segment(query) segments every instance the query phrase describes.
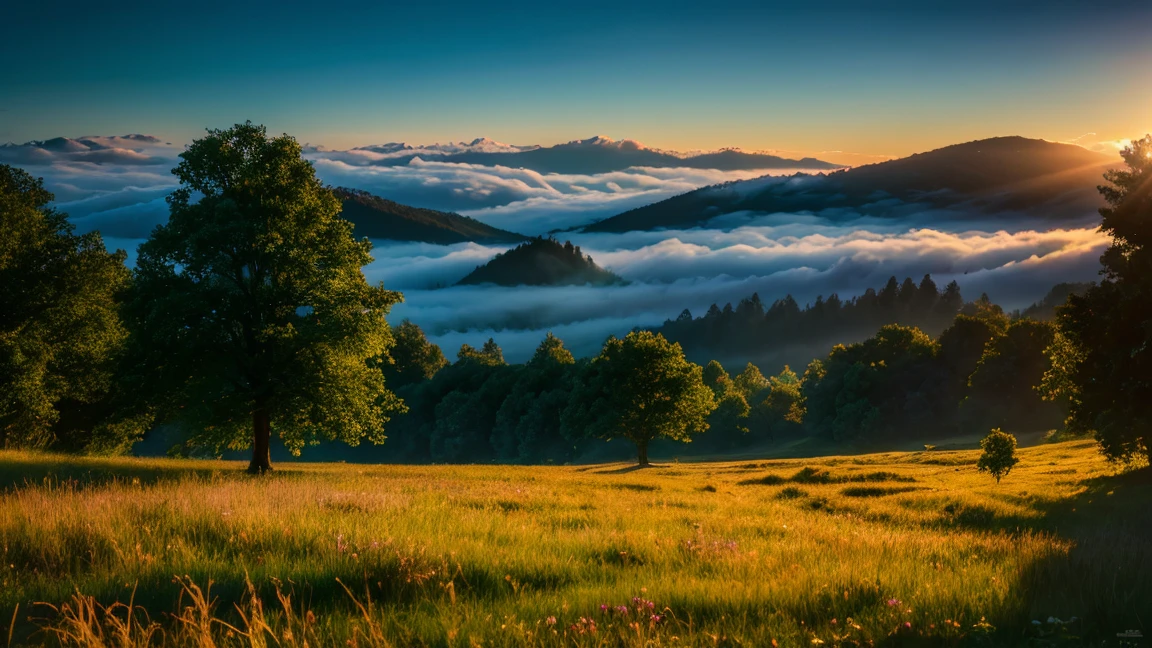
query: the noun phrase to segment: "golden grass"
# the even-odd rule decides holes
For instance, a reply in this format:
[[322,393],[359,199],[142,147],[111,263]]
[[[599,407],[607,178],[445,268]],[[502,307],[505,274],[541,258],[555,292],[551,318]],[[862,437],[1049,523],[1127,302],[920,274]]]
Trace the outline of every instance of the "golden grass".
[[11,643],[111,646],[178,645],[548,646],[747,645],[963,645],[975,641],[1007,645],[1071,634],[1099,643],[1152,618],[1152,549],[1148,533],[1148,469],[1123,474],[1100,458],[1091,442],[1078,441],[1022,449],[1020,465],[999,485],[975,469],[976,451],[903,453],[749,462],[670,464],[640,471],[625,465],[553,467],[282,464],[272,477],[249,478],[238,463],[172,460],[89,459],[0,452],[0,619],[13,619]]

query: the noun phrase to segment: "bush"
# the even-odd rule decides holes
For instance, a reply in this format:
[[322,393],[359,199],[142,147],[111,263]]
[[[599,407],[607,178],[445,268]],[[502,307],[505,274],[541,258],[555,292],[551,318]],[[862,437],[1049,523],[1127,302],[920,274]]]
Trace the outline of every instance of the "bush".
[[989,472],[996,480],[998,484],[1019,461],[1015,453],[1017,442],[1014,436],[996,428],[981,441],[982,454],[978,461],[977,466],[981,472]]

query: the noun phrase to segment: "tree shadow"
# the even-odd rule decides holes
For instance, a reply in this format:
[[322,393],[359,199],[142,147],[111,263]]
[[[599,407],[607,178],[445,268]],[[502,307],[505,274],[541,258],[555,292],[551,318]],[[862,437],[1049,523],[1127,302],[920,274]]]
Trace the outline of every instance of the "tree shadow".
[[[1152,467],[1118,474],[1081,480],[1084,490],[1071,498],[1035,505],[1042,515],[1039,520],[995,517],[985,519],[975,511],[957,516],[960,527],[1017,534],[1024,533],[1045,533],[1065,542],[1066,550],[1055,550],[1021,570],[1009,609],[989,610],[989,621],[1004,628],[1000,638],[1033,645],[1126,645],[1118,642],[1118,634],[1132,629],[1152,637],[1152,602]],[[1048,624],[1049,617],[1065,621],[1077,619],[1068,625]]]
[[[41,485],[73,485],[82,487],[95,486],[118,482],[129,482],[147,484],[191,478],[216,478],[221,477],[254,478],[246,474],[246,462],[232,461],[151,459],[90,457],[22,452],[0,452],[0,492]],[[277,468],[273,475],[279,477],[301,474],[290,469]]]
[[643,465],[633,464],[618,468],[590,471],[594,474],[625,474],[652,469],[669,467],[667,465],[651,463],[647,465]]

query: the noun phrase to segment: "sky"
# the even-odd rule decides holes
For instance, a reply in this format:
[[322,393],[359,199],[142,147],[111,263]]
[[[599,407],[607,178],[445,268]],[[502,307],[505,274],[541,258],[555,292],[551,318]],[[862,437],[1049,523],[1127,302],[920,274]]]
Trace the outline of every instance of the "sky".
[[511,143],[547,145],[599,134],[679,151],[733,147],[810,155],[851,165],[995,135],[1015,134],[1092,145],[1141,135],[1152,129],[1152,2],[1028,2],[740,3],[476,3],[148,2],[95,3],[46,1],[4,4],[0,20],[6,26],[0,54],[10,64],[0,67],[0,142],[141,132],[185,144],[207,129],[251,119],[310,143],[339,148],[393,141],[424,143],[487,137]]

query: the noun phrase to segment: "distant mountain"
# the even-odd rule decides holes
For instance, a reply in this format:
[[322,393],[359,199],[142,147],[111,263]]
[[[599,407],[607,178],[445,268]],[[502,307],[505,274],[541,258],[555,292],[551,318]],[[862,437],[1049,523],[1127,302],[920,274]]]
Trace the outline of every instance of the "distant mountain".
[[606,285],[624,283],[623,279],[613,273],[598,266],[590,256],[584,255],[578,246],[574,246],[569,242],[561,243],[554,238],[537,238],[530,240],[504,253],[500,254],[462,279],[457,285],[495,284],[505,286],[530,285]]
[[1001,137],[955,145],[895,160],[827,174],[761,178],[709,186],[614,216],[585,227],[584,231],[616,232],[691,227],[718,216],[740,212],[819,212],[841,210],[883,217],[931,208],[961,208],[978,214],[1009,210],[1026,211],[1053,218],[1084,217],[1101,204],[1096,188],[1105,169],[1119,161],[1077,146],[1016,137]]
[[506,145],[483,138],[467,143],[415,147],[396,143],[356,148],[352,151],[374,154],[363,163],[378,166],[404,166],[417,157],[429,161],[523,168],[543,173],[584,174],[604,173],[635,167],[678,167],[727,170],[785,169],[834,170],[843,166],[811,158],[796,160],[763,153],[747,153],[733,148],[710,153],[686,155],[650,148],[634,140],[617,141],[601,136],[547,147]]
[[475,219],[454,213],[407,206],[356,189],[336,188],[335,192],[343,203],[343,217],[354,223],[354,236],[361,237],[442,244],[466,242],[493,243],[509,243],[527,240],[525,236],[489,226]]

